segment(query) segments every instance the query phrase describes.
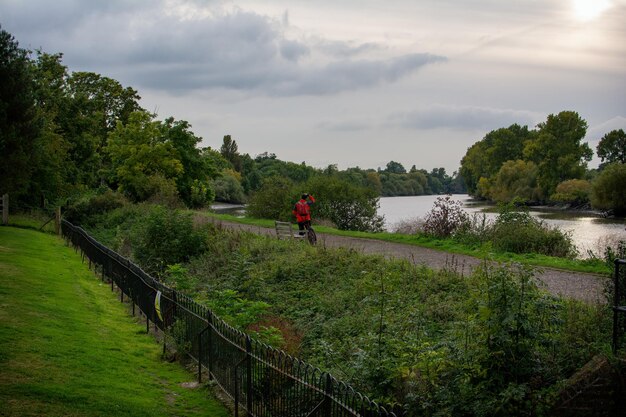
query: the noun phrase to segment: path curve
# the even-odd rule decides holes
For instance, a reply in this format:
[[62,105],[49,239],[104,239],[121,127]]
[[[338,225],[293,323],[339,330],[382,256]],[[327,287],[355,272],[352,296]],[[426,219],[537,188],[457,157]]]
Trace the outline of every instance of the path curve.
[[[481,259],[467,255],[453,254],[443,251],[406,244],[387,242],[374,239],[349,237],[318,233],[318,244],[327,247],[339,247],[350,248],[368,254],[377,254],[392,258],[405,259],[417,265],[423,265],[436,270],[449,266],[453,266],[465,274],[469,274],[472,270],[483,262]],[[547,290],[553,294],[569,298],[581,300],[590,303],[605,303],[604,289],[609,281],[607,277],[595,274],[574,272],[542,267],[536,267],[536,276],[545,286]],[[230,229],[245,231],[266,235],[275,235],[274,229],[257,226],[247,225],[210,218],[216,223]]]

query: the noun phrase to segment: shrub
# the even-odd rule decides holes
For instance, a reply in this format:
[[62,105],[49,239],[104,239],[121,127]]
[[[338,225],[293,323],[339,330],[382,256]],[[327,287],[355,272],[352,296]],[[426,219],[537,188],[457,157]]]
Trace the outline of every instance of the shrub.
[[171,210],[161,206],[153,206],[137,226],[131,241],[134,258],[150,273],[161,274],[168,265],[184,262],[206,250],[206,229],[194,229],[191,213],[184,213],[177,210]]
[[626,215],[626,164],[614,163],[606,166],[594,181],[592,191],[591,200],[593,208],[604,210],[613,210],[616,215]]
[[246,209],[247,214],[252,217],[270,219],[282,221],[293,221],[292,208],[300,194],[295,189],[292,181],[283,177],[274,176],[264,180],[260,190],[253,194]]
[[311,192],[316,199],[316,203],[313,207],[313,214],[314,222],[316,217],[327,219],[334,223],[339,230],[350,230],[378,232],[383,230],[384,218],[377,213],[379,199],[375,192],[367,187],[355,185],[347,181],[342,180],[334,176],[318,176],[310,179],[305,186],[307,191]]
[[570,235],[561,231],[556,227],[550,227],[542,221],[531,216],[527,209],[516,209],[512,204],[501,206],[501,211],[495,222],[491,236],[494,249],[504,252],[523,253],[536,253],[551,256],[573,258],[576,254],[576,249]]
[[562,181],[556,188],[556,192],[549,198],[552,200],[557,202],[570,204],[580,206],[588,203],[591,190],[591,185],[587,180],[573,179],[572,180]]
[[118,208],[125,206],[129,202],[121,193],[115,192],[107,188],[94,194],[88,194],[84,195],[74,203],[68,207],[64,214],[65,218],[76,224],[81,224],[86,221],[91,217],[104,214]]
[[237,173],[231,170],[225,170],[222,174],[222,176],[213,180],[212,185],[215,191],[215,199],[219,201],[238,204],[243,203],[246,201],[244,190],[239,180],[236,175]]
[[432,209],[426,216],[422,229],[425,234],[435,237],[442,238],[446,238],[451,236],[469,222],[469,217],[462,207],[462,201],[453,200],[451,195],[446,196],[437,198]]

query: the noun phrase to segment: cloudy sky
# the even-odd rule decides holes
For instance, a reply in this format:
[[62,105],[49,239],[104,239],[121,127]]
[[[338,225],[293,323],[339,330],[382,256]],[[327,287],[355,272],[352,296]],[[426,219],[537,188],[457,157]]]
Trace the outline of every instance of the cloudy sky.
[[64,62],[71,71],[91,71],[113,78],[140,91],[143,107],[158,114],[160,120],[170,116],[189,121],[205,146],[219,148],[224,135],[231,134],[242,152],[254,156],[268,150],[282,159],[324,167],[335,162],[341,169],[353,166],[369,168],[383,167],[391,160],[427,169],[443,166],[452,174],[468,147],[491,130],[517,123],[532,126],[563,110],[575,110],[590,124],[586,140],[594,150],[599,139],[610,130],[626,127],[626,0],[315,0],[244,0],[235,2],[224,0],[0,0],[0,26],[15,36],[22,48],[64,53]]

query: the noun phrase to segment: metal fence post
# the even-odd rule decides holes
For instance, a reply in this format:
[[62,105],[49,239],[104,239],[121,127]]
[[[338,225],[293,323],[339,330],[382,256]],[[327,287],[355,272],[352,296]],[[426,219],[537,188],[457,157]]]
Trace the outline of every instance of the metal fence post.
[[326,373],[326,377],[324,394],[325,396],[324,400],[323,413],[324,416],[330,416],[331,414],[331,407],[332,385],[332,378],[330,374]]
[[2,222],[3,226],[8,224],[9,212],[9,195],[5,193],[2,197]]
[[249,416],[252,412],[252,352],[251,339],[249,335],[246,335],[246,356],[247,354],[246,363],[246,377],[247,381],[246,392],[246,406]]

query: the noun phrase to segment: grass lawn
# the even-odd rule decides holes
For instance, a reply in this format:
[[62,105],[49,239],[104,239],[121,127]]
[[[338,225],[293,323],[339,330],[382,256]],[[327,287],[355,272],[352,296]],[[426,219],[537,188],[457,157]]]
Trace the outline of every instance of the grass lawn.
[[194,381],[194,377],[177,364],[161,361],[162,347],[150,336],[145,334],[145,325],[138,324],[128,313],[128,309],[81,261],[79,256],[58,237],[30,230],[0,226],[0,416],[230,416],[225,408],[203,387],[192,389],[183,387],[182,383]]

